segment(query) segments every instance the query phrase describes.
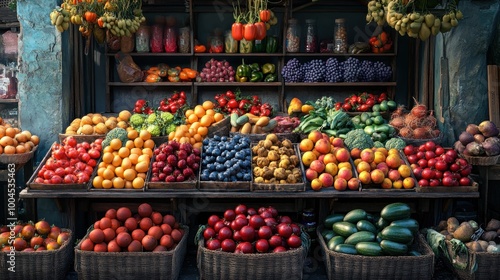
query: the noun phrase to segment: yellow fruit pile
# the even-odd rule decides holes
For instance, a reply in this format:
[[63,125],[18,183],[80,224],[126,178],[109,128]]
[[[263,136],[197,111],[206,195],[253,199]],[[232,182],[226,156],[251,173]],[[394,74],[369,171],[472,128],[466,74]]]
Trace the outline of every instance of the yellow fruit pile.
[[169,134],[169,140],[175,140],[181,143],[191,143],[194,148],[201,148],[203,139],[208,133],[208,128],[213,124],[223,119],[224,115],[215,111],[213,102],[209,101],[205,101],[202,105],[196,105],[194,109],[190,109],[185,111],[186,123],[187,124],[178,126],[175,131]]
[[39,144],[39,137],[31,134],[29,130],[22,131],[18,128],[13,127],[9,124],[4,122],[2,118],[0,118],[0,154],[20,154],[30,152],[33,148]]
[[106,117],[101,114],[97,113],[90,113],[83,117],[74,119],[71,123],[66,129],[65,134],[72,135],[92,135],[96,134],[100,135],[104,135],[110,130],[116,127],[120,127],[125,129],[128,128],[128,121],[131,115],[130,111],[124,110],[119,113],[118,117]]
[[97,175],[92,182],[94,188],[101,189],[108,189],[112,188],[119,189],[140,189],[144,187],[147,172],[149,168],[150,162],[153,155],[153,151],[155,144],[151,138],[151,134],[147,131],[143,130],[139,133],[134,130],[128,130],[128,140],[123,147],[120,139],[111,139],[110,146],[104,147],[102,159],[98,167]]

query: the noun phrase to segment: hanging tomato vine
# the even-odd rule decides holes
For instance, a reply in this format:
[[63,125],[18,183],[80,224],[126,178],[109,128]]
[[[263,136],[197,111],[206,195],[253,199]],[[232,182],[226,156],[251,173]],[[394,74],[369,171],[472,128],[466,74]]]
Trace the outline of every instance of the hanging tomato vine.
[[268,2],[267,0],[247,0],[246,9],[243,11],[238,0],[236,5],[233,2],[233,16],[235,21],[232,25],[231,32],[233,39],[239,41],[243,39],[249,41],[258,40],[262,40],[265,38],[270,27],[277,24],[277,19],[272,11],[267,8]]
[[368,11],[366,18],[367,22],[375,22],[381,26],[386,23],[397,31],[402,36],[407,35],[413,38],[418,38],[424,41],[428,39],[431,35],[435,35],[447,32],[458,25],[458,21],[463,18],[463,14],[457,7],[458,0],[447,0],[445,7],[438,9],[433,9],[438,5],[438,0],[372,0],[367,3]]

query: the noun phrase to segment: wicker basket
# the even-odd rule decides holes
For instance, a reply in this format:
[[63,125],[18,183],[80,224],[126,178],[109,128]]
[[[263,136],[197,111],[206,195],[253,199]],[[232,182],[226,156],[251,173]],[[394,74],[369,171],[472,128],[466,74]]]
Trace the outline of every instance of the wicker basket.
[[326,268],[329,279],[402,279],[406,280],[411,279],[431,279],[434,272],[434,254],[429,246],[425,241],[423,236],[420,233],[415,240],[414,247],[423,255],[419,256],[365,256],[344,254],[329,250],[321,234],[321,227],[318,227],[317,232],[318,238],[323,253]]
[[[116,279],[125,280],[148,279],[177,279],[179,275],[186,252],[188,232],[189,228],[186,226],[182,226],[185,232],[181,240],[174,250],[170,251],[154,252],[103,252],[84,251],[80,250],[81,242],[75,247],[75,263],[74,261],[75,270],[78,274],[78,279],[87,279],[91,280],[98,279]],[[82,240],[83,240],[89,235],[87,234]]]
[[63,232],[70,232],[70,239],[57,250],[50,251],[28,252],[15,252],[15,272],[12,272],[7,269],[11,266],[6,262],[10,260],[10,258],[5,251],[0,254],[0,278],[4,280],[15,280],[38,279],[61,279],[59,280],[66,279],[66,275],[73,258],[72,250],[73,248],[74,236],[69,229],[62,229]]
[[30,152],[19,154],[1,154],[0,157],[0,163],[5,164],[10,164],[23,165],[33,158],[38,147],[39,146],[35,146]]
[[268,280],[273,279],[302,279],[304,261],[307,255],[310,244],[309,236],[303,232],[301,236],[302,244],[300,248],[280,253],[256,254],[237,254],[219,251],[210,250],[204,247],[204,242],[202,234],[204,226],[201,226],[197,234],[198,247],[197,260],[197,264],[200,275],[200,279],[208,280],[215,279],[235,279],[242,280],[247,279],[251,280],[260,279],[264,279]]
[[500,158],[500,155],[494,156],[469,156],[461,154],[460,155],[460,156],[467,160],[468,163],[472,165],[485,166],[487,166],[496,165]]
[[[463,270],[454,267],[448,260],[444,261],[444,262],[454,273],[459,279],[464,280],[495,280],[499,278],[500,272],[500,254],[495,254],[486,252],[482,252],[474,253],[469,250],[469,256],[467,268]],[[474,264],[477,266],[475,272],[471,272]],[[450,242],[445,242],[448,247],[452,246]]]
[[407,145],[410,145],[419,146],[429,141],[432,141],[436,143],[437,144],[441,144],[443,140],[444,136],[443,133],[440,133],[438,137],[426,139],[414,139],[406,138],[401,136],[397,136],[401,139],[404,140]]
[[223,136],[229,136],[230,126],[230,119],[229,117],[225,117],[224,119],[218,122],[213,124],[209,127],[208,128],[208,132],[207,137],[213,137],[214,135]]

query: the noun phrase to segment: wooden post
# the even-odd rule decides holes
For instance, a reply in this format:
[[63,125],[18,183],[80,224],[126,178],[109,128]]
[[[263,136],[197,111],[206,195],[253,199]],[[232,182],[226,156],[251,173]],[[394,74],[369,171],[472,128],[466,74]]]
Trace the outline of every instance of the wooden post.
[[487,65],[488,85],[488,91],[489,119],[497,125],[500,125],[500,104],[499,97],[500,93],[499,89],[500,83],[500,75],[499,66],[495,65]]

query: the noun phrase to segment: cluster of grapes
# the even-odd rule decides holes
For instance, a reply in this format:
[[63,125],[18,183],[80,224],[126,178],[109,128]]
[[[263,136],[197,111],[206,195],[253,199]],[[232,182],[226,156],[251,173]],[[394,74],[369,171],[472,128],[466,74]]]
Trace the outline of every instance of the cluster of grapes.
[[304,64],[304,82],[322,82],[325,80],[325,76],[326,70],[325,63],[323,60],[317,59]]
[[325,81],[327,82],[334,83],[343,81],[343,68],[341,67],[341,63],[335,58],[330,58],[326,61],[325,66],[326,66]]
[[292,58],[294,59],[289,60],[282,70],[281,73],[285,82],[301,82],[303,79],[304,73],[302,70],[301,64],[297,58]]
[[290,59],[281,71],[283,78],[286,83],[301,82],[329,82],[333,83],[340,82],[384,82],[392,80],[392,67],[380,61],[374,62],[366,60],[361,61],[353,57],[349,57],[346,61],[340,62],[335,58],[329,58],[326,62],[318,59],[302,64],[296,58]]

